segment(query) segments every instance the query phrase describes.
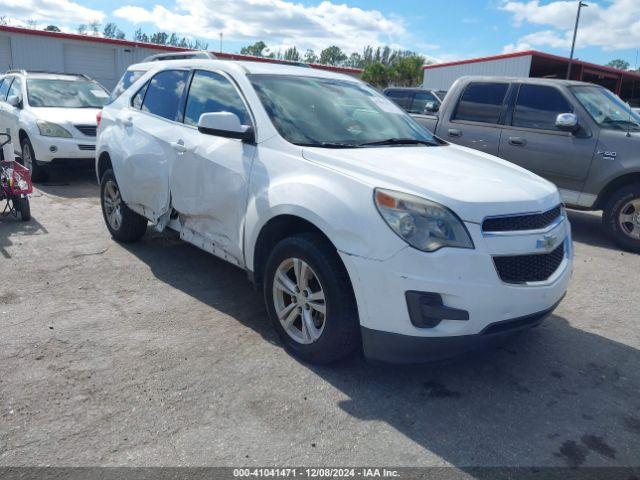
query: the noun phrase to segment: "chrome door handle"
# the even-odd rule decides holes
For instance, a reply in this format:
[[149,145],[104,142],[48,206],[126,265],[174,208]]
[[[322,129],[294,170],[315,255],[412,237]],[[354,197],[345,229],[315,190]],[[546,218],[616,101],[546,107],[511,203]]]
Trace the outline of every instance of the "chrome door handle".
[[133,125],[132,117],[129,117],[123,120],[121,119],[120,121],[122,125],[126,128],[132,127]]
[[523,146],[527,144],[526,139],[519,137],[509,137],[509,139],[508,140],[511,145],[518,146]]
[[462,136],[462,132],[460,130],[456,129],[448,129],[448,135],[454,137],[460,137]]
[[173,149],[177,152],[180,153],[184,153],[188,151],[188,148],[184,145],[184,141],[180,140],[176,141],[178,142],[171,142],[170,144]]

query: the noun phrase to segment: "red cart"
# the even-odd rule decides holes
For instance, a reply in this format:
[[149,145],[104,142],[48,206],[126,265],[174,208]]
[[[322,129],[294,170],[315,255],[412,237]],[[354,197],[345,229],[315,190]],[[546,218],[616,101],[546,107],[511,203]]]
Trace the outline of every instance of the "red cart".
[[[0,213],[0,216],[12,215],[17,218],[19,212],[22,221],[27,221],[31,219],[30,210],[29,196],[32,192],[32,185],[30,171],[13,159],[13,148],[10,135],[0,133],[0,148],[3,153],[3,160],[0,161],[0,209],[3,201],[7,202]],[[11,158],[6,160],[7,156]]]

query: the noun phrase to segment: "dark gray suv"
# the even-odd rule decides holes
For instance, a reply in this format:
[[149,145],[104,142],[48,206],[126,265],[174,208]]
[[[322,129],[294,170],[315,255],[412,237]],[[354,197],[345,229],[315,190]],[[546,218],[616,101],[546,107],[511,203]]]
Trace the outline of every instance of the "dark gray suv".
[[411,112],[412,116],[438,136],[448,141],[495,155],[521,166],[555,183],[559,188],[565,203],[572,208],[588,210],[603,210],[603,224],[608,235],[624,248],[640,253],[640,116],[618,97],[603,87],[587,83],[563,80],[495,77],[464,77],[455,82],[440,105],[426,104],[424,112]]

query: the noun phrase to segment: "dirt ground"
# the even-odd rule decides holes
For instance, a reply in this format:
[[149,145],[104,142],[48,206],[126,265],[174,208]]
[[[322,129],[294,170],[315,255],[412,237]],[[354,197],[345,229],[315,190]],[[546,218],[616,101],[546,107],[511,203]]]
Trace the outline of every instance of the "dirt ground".
[[39,187],[32,199],[33,219],[27,223],[7,218],[0,222],[0,466],[75,465],[280,465],[314,466],[375,465],[412,466],[453,465],[461,469],[473,466],[640,466],[640,256],[618,251],[599,231],[599,215],[571,212],[576,252],[575,273],[567,298],[543,326],[516,337],[500,349],[439,365],[404,367],[374,366],[357,357],[334,367],[314,368],[296,361],[282,349],[266,318],[260,295],[253,291],[243,272],[181,241],[172,234],[149,231],[140,243],[126,247],[112,241],[104,227],[92,171],[73,172],[58,172],[49,184]]

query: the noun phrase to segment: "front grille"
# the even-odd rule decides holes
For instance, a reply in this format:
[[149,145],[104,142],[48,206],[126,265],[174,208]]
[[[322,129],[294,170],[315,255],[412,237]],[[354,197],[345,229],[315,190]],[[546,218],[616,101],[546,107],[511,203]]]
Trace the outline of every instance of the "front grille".
[[95,151],[95,145],[80,144],[78,146],[80,150],[89,151]]
[[85,135],[88,136],[95,137],[96,135],[97,130],[97,126],[93,125],[75,125],[76,130],[77,129]]
[[489,218],[484,221],[482,227],[484,232],[501,232],[512,231],[535,230],[544,229],[555,221],[561,214],[561,207],[558,206],[548,211],[541,213]]
[[545,281],[558,269],[564,258],[564,241],[552,252],[545,254],[537,254],[514,256],[499,256],[493,258],[496,269],[500,277],[505,283],[516,284]]

